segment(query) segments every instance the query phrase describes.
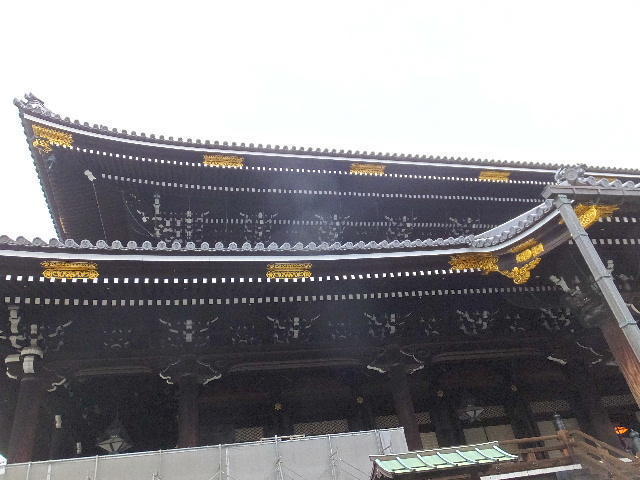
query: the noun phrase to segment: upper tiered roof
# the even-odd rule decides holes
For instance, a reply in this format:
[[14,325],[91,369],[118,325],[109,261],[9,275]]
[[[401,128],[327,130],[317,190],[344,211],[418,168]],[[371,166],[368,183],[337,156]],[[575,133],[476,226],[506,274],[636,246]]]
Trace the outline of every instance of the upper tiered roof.
[[[453,167],[458,166],[471,166],[483,168],[487,167],[512,170],[521,169],[537,171],[554,172],[563,165],[539,162],[526,162],[486,159],[477,159],[445,157],[420,154],[390,153],[328,149],[295,146],[228,142],[229,141],[215,141],[158,135],[109,127],[102,124],[91,124],[59,115],[46,108],[44,102],[29,92],[21,99],[14,99],[15,104],[23,114],[51,123],[64,130],[90,135],[97,138],[121,141],[133,144],[174,148],[192,151],[211,151],[230,152],[242,154],[251,153],[272,154],[291,157],[340,160],[347,161],[373,161],[377,163],[409,163],[437,166],[444,165]],[[595,166],[588,169],[592,173],[610,173],[640,175],[640,169]]]
[[[202,142],[145,135],[64,119],[48,110],[42,101],[30,94],[16,101],[39,178],[59,237],[69,247],[119,251],[124,248],[152,253],[166,249],[233,255],[342,255],[404,255],[411,250],[422,252],[494,246],[509,239],[544,217],[551,207],[540,198],[544,186],[553,183],[557,165],[470,160],[321,150],[286,147]],[[589,174],[628,181],[640,182],[639,170],[594,168]]]

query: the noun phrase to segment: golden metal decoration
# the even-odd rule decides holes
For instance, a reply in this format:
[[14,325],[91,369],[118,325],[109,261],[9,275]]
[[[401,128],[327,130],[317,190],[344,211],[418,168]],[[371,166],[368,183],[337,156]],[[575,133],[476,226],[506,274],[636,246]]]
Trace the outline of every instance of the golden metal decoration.
[[526,283],[530,278],[531,272],[540,262],[542,258],[536,258],[522,266],[513,268],[510,270],[502,270],[499,266],[499,260],[497,256],[491,254],[473,253],[453,255],[449,262],[452,268],[459,270],[470,269],[475,269],[480,270],[485,274],[492,272],[497,272],[513,280],[514,283],[519,284]]
[[498,271],[498,257],[490,254],[484,254],[469,253],[465,254],[460,254],[452,256],[449,262],[452,268],[459,270],[472,269],[478,269],[487,272],[494,271]]
[[509,251],[510,252],[514,253],[518,253],[524,250],[532,247],[538,243],[537,239],[535,237],[531,237],[526,241],[522,243],[511,248]]
[[503,270],[498,270],[499,273],[507,277],[512,279],[515,284],[524,284],[530,279],[531,275],[531,271],[543,260],[539,257],[520,267],[514,267],[513,269],[505,271]]
[[99,277],[98,267],[96,263],[88,262],[75,262],[53,261],[45,261],[40,264],[44,268],[43,277],[48,278],[73,279],[81,279],[83,278],[94,279]]
[[49,153],[52,149],[52,145],[71,147],[73,146],[74,140],[72,134],[40,125],[36,124],[32,124],[33,131],[36,138],[32,144],[36,148],[42,153]]
[[311,272],[312,264],[310,263],[276,263],[274,264],[269,264],[266,275],[269,278],[308,278],[312,276]]
[[44,154],[49,153],[53,150],[53,148],[49,142],[49,141],[39,138],[37,138],[33,140],[32,145],[38,150],[40,154]]
[[521,263],[529,261],[531,259],[540,255],[544,252],[544,246],[542,243],[538,243],[528,248],[524,249],[515,256],[517,262]]
[[603,217],[607,217],[619,209],[618,205],[583,204],[582,204],[578,204],[573,208],[582,226],[586,229]]
[[245,157],[231,155],[207,154],[203,154],[203,164],[209,166],[222,167],[235,168],[239,168],[244,166]]
[[478,178],[482,180],[492,181],[509,182],[511,171],[495,171],[487,170],[480,172]]
[[379,175],[383,175],[385,172],[386,166],[381,164],[359,163],[351,163],[350,174],[358,174]]

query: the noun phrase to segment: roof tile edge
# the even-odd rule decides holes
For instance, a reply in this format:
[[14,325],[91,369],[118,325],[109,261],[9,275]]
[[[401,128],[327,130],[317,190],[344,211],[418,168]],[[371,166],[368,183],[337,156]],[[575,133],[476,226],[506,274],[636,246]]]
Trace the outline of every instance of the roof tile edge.
[[[562,165],[550,163],[479,159],[457,158],[441,156],[395,153],[390,153],[344,150],[320,148],[289,146],[275,146],[250,143],[223,142],[197,139],[184,141],[179,137],[177,141],[171,136],[167,138],[163,135],[130,132],[96,124],[92,126],[87,122],[72,120],[68,117],[64,118],[48,109],[43,101],[31,93],[26,93],[23,98],[15,98],[14,103],[21,112],[27,113],[47,119],[68,127],[77,128],[93,133],[125,139],[152,142],[160,146],[164,145],[218,149],[223,148],[227,150],[246,150],[254,152],[263,152],[289,154],[294,153],[311,156],[321,154],[325,156],[343,157],[351,159],[383,160],[388,161],[424,161],[457,165],[489,166],[507,168],[540,168],[552,170],[558,169]],[[615,172],[633,174],[640,174],[640,170],[629,169],[597,167],[590,167],[590,171]]]

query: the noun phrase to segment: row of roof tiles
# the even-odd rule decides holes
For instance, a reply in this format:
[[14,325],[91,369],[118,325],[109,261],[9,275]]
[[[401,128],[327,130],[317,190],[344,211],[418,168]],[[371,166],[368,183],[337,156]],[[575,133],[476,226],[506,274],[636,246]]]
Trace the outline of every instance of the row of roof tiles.
[[312,242],[305,245],[300,242],[294,244],[286,243],[279,245],[273,242],[267,245],[260,242],[253,245],[247,242],[239,245],[233,241],[226,246],[220,241],[211,246],[208,242],[203,242],[198,246],[193,242],[187,242],[185,246],[176,240],[170,244],[160,240],[155,246],[149,241],[145,241],[139,246],[137,242],[131,240],[125,244],[118,240],[114,241],[109,244],[103,240],[98,240],[95,244],[85,239],[78,242],[72,239],[68,239],[63,242],[55,238],[47,242],[39,238],[30,241],[23,237],[19,237],[14,240],[5,235],[0,236],[0,245],[46,247],[72,249],[127,250],[172,251],[222,251],[233,252],[238,251],[245,252],[270,251],[340,251],[448,247],[462,246],[467,247],[485,247],[497,245],[519,234],[543,218],[552,208],[552,202],[547,201],[539,206],[512,220],[484,234],[422,240],[388,241],[384,240],[380,242],[335,242],[331,244],[324,242],[317,244]]
[[[458,158],[397,153],[389,153],[345,150],[325,149],[306,147],[255,144],[251,143],[222,142],[187,138],[188,139],[170,137],[166,138],[162,135],[139,133],[105,126],[71,119],[52,112],[44,106],[44,102],[31,93],[26,93],[23,99],[14,98],[14,104],[22,111],[31,113],[71,127],[79,127],[92,132],[109,135],[120,138],[148,141],[156,143],[190,147],[220,147],[231,150],[247,150],[280,153],[302,153],[359,158],[386,160],[396,160],[431,161],[441,163],[482,165],[508,167],[523,167],[557,169],[562,165],[548,163],[479,159]],[[614,167],[593,167],[592,169],[605,172],[640,173],[638,169],[626,169]]]

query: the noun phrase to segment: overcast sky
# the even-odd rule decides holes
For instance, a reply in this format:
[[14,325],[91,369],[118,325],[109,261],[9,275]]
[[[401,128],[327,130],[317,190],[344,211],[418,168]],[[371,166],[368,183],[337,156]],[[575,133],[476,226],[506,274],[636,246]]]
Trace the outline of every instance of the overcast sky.
[[0,234],[51,237],[54,233],[12,98],[32,90],[54,112],[84,121],[149,133],[205,139],[511,160],[640,167],[640,67],[640,1],[426,1],[331,1],[145,2],[29,1],[0,3],[0,42],[4,67],[0,77],[0,126],[2,133],[2,158],[0,162]]

